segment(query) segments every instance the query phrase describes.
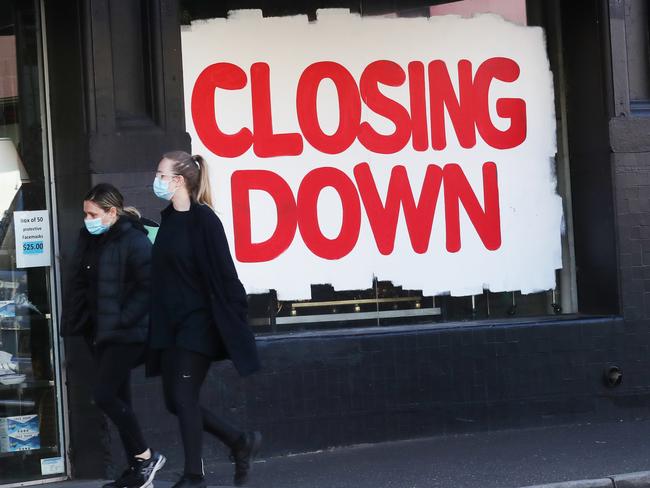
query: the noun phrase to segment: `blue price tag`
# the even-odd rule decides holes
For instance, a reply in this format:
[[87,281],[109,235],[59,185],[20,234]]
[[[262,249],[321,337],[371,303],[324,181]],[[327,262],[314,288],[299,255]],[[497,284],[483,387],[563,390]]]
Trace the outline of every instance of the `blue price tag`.
[[29,241],[23,243],[23,254],[27,255],[42,254],[44,251],[44,246],[43,241]]

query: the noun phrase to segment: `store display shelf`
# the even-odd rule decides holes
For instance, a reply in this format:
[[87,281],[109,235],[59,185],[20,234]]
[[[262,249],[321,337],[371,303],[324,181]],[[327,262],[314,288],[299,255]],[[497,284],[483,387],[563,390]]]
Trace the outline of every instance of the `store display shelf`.
[[7,330],[17,328],[21,328],[29,329],[30,325],[29,316],[19,315],[8,317],[4,316],[0,318],[0,329]]
[[52,318],[50,312],[43,315],[18,315],[11,317],[0,317],[0,330],[31,330],[32,326],[36,324],[46,322]]
[[1,325],[0,323],[0,331],[23,331],[30,332],[31,328],[28,324],[27,326],[21,325]]
[[13,457],[20,454],[27,455],[32,455],[47,454],[56,453],[60,450],[55,446],[53,447],[45,447],[38,449],[18,451],[8,452],[0,452],[0,458]]
[[18,384],[7,385],[0,384],[0,391],[11,390],[32,389],[45,388],[54,387],[54,381],[50,380],[41,380],[29,381],[29,380]]

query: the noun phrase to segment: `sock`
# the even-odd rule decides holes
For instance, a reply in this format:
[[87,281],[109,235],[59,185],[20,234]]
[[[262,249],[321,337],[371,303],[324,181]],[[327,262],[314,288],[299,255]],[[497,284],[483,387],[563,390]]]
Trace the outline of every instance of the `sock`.
[[[135,459],[141,461],[146,461],[152,458],[152,451],[149,449],[148,449],[141,455],[137,455],[136,454]],[[148,457],[147,455],[148,452]]]

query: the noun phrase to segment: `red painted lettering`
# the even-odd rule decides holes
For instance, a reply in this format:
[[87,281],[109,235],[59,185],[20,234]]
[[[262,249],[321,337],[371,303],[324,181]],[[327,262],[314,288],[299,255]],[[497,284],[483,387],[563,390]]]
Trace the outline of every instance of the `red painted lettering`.
[[381,83],[389,86],[398,87],[405,83],[406,77],[404,71],[397,63],[390,61],[377,61],[367,66],[360,77],[360,87],[361,97],[367,106],[374,112],[390,120],[396,126],[392,134],[386,135],[379,133],[367,122],[361,123],[358,136],[359,142],[370,151],[382,154],[393,154],[404,148],[411,136],[411,123],[409,112],[400,104],[382,94],[378,85]]
[[243,128],[234,134],[226,134],[221,131],[216,120],[215,91],[218,88],[229,90],[238,90],[246,87],[247,81],[245,72],[236,65],[229,63],[216,63],[205,68],[198,77],[192,92],[191,103],[192,116],[197,133],[206,148],[218,156],[232,158],[240,156],[251,147],[253,139],[252,132],[247,128]]
[[419,199],[416,205],[405,166],[396,166],[392,170],[385,202],[383,205],[368,163],[362,163],[353,168],[359,190],[379,251],[384,255],[389,255],[393,252],[396,232],[401,206],[403,210],[412,246],[415,252],[422,254],[427,251],[429,244],[435,211],[442,179],[442,169],[438,166],[432,165],[428,166]]
[[425,151],[429,148],[428,133],[425,87],[425,79],[424,64],[420,62],[412,62],[408,64],[409,80],[410,106],[411,111],[412,131],[412,145],[414,150],[419,151]]
[[[270,86],[271,70],[267,63],[254,63],[251,67],[251,99],[253,119],[253,131],[245,127],[234,134],[225,134],[218,126],[215,103],[215,89],[240,90],[247,85],[246,72],[231,63],[216,63],[205,69],[199,76],[193,90],[191,103],[192,117],[199,137],[210,151],[222,157],[238,157],[252,147],[259,158],[300,155],[303,150],[303,137],[317,150],[326,154],[338,154],[346,150],[357,140],[370,151],[381,154],[392,154],[401,151],[410,140],[415,151],[444,150],[448,143],[447,125],[449,121],[462,148],[475,148],[478,133],[487,144],[497,149],[510,149],[524,143],[527,135],[526,102],[520,98],[500,98],[496,100],[496,115],[510,121],[510,126],[504,131],[495,126],[490,113],[490,90],[494,81],[513,83],[520,77],[520,66],[510,58],[496,57],[482,62],[474,75],[471,61],[461,59],[457,65],[457,83],[453,82],[447,64],[440,59],[429,62],[426,74],[422,61],[409,62],[407,73],[398,63],[386,60],[371,62],[362,72],[358,85],[346,67],[331,61],[316,62],[307,67],[300,77],[295,97],[297,122],[302,133],[275,133],[273,128]],[[320,125],[317,100],[321,83],[329,79],[336,89],[338,124],[334,133],[327,134]],[[380,133],[367,121],[361,121],[362,101],[373,112],[387,119],[396,126],[391,134]],[[407,107],[382,93],[380,85],[408,88],[409,103]],[[429,94],[428,113],[426,99],[427,81]]]
[[494,148],[501,149],[508,149],[516,147],[524,142],[527,134],[526,105],[525,101],[521,99],[506,98],[498,99],[496,103],[497,114],[503,118],[510,119],[510,128],[504,131],[497,129],[492,122],[489,110],[489,91],[492,80],[496,79],[504,82],[511,83],[517,80],[520,73],[520,69],[516,62],[507,58],[491,58],[482,63],[476,73],[474,82],[476,117],[476,123],[477,129],[484,141]]
[[253,124],[254,135],[253,140],[253,148],[256,155],[262,158],[278,156],[293,156],[301,154],[303,149],[303,143],[301,135],[296,133],[274,134],[273,130],[270,91],[269,66],[265,63],[254,63],[251,68],[251,81]]
[[[361,218],[361,198],[379,251],[383,256],[394,253],[396,233],[401,207],[413,250],[420,255],[428,252],[435,214],[441,186],[444,192],[446,245],[447,252],[455,253],[461,250],[460,213],[461,203],[486,249],[493,251],[501,248],[501,230],[498,182],[496,164],[489,162],[483,165],[483,208],[459,164],[448,164],[443,167],[428,164],[417,204],[405,166],[395,166],[392,171],[384,204],[379,193],[369,165],[363,162],[353,169],[358,189],[347,175],[338,169],[330,167],[318,168],[308,173],[300,184],[296,201],[288,184],[278,175],[270,171],[254,170],[236,171],[232,177],[232,199],[236,257],[241,262],[264,262],[273,260],[290,247],[298,227],[304,243],[313,254],[324,259],[335,260],[346,256],[354,249],[359,237]],[[277,226],[272,236],[264,242],[252,243],[250,196],[252,190],[266,191],[273,198],[277,213]],[[330,239],[323,234],[319,223],[318,200],[322,190],[329,186],[339,194],[343,211],[341,228],[337,237]]]
[[446,231],[446,247],[449,252],[455,253],[461,249],[459,204],[462,204],[483,243],[487,249],[493,251],[499,249],[501,245],[500,215],[497,170],[496,165],[492,162],[488,162],[483,165],[483,177],[484,211],[481,206],[472,188],[459,165],[455,164],[447,164],[443,170]]
[[[291,188],[282,177],[270,171],[260,170],[241,170],[233,173],[231,180],[235,252],[237,259],[241,262],[266,262],[274,259],[283,253],[291,244],[294,238],[297,226],[297,212],[296,205]],[[277,212],[277,226],[272,236],[264,242],[256,243],[252,242],[250,195],[251,190],[259,190],[267,192],[274,200]]]
[[[361,105],[357,86],[355,80],[345,67],[337,63],[328,61],[315,63],[306,68],[299,80],[297,91],[296,102],[298,119],[301,130],[306,140],[318,151],[328,154],[338,154],[349,148],[356,138],[358,133],[361,114]],[[338,98],[339,123],[336,132],[330,136],[323,131],[318,120],[317,96],[320,83],[325,79],[330,79],[336,87]]]
[[[298,223],[301,235],[307,247],[316,255],[322,258],[332,260],[341,258],[349,254],[356,244],[359,236],[361,213],[359,198],[357,191],[353,183],[346,174],[335,168],[325,167],[316,169],[308,173],[301,183],[297,198],[298,208]],[[323,235],[319,225],[317,204],[320,193],[325,187],[331,187],[335,189],[341,199],[343,211],[342,225],[338,237],[330,239]]]
[[472,67],[470,62],[466,60],[459,61],[458,66],[459,96],[455,93],[446,64],[439,59],[430,63],[428,68],[429,76],[430,111],[431,131],[431,139],[433,150],[443,150],[447,147],[445,114],[445,110],[448,112],[461,147],[466,148],[472,148],[476,145],[475,122],[473,103]]

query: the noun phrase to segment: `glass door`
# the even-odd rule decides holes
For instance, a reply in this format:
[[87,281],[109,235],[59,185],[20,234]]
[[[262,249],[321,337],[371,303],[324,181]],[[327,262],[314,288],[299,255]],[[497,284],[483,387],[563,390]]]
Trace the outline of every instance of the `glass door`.
[[0,2],[0,363],[0,485],[35,481],[63,476],[65,469],[62,435],[60,383],[54,358],[58,356],[55,346],[57,342],[54,332],[52,301],[53,291],[51,217],[47,171],[46,128],[44,123],[43,70],[39,5],[36,1],[9,0]]

